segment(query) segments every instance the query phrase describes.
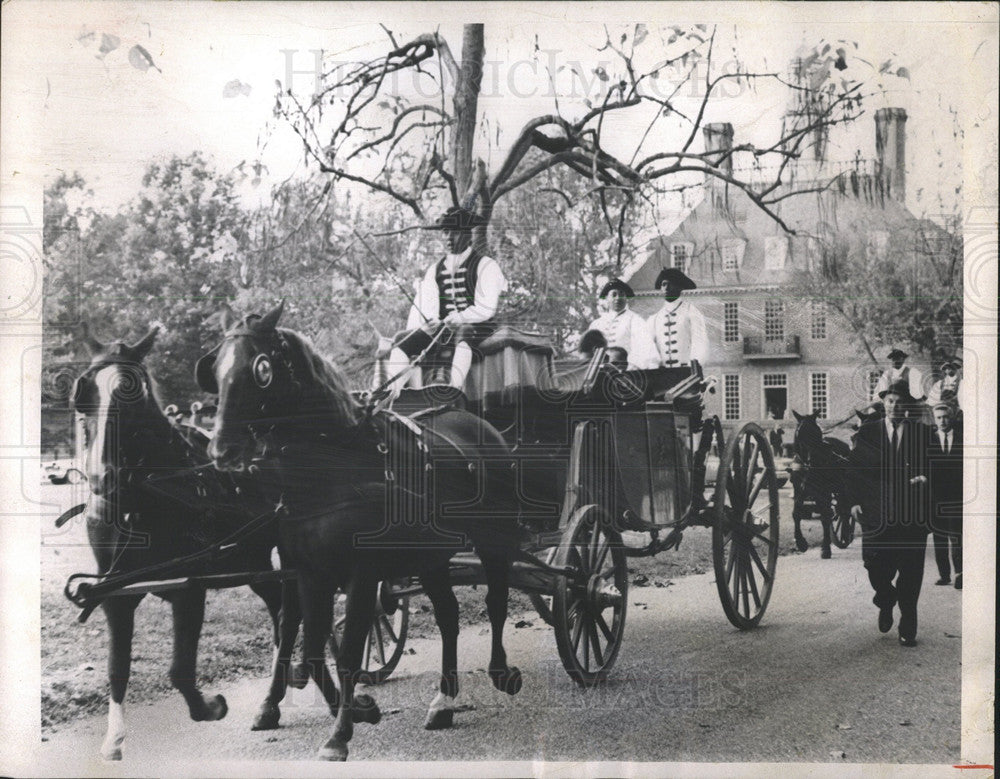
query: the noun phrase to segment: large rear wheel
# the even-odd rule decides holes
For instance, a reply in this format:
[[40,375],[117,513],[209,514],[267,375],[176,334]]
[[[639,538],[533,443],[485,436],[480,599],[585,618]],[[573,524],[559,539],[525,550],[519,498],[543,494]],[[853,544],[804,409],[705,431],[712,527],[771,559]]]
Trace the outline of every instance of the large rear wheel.
[[567,672],[580,686],[591,686],[603,680],[614,665],[623,640],[627,601],[627,562],[620,535],[611,525],[610,516],[595,504],[580,507],[573,515],[567,525],[554,559],[554,566],[572,568],[577,575],[558,576],[553,594],[552,614],[560,657]]
[[831,538],[833,542],[838,548],[843,549],[847,548],[852,542],[855,536],[855,520],[848,507],[844,506],[838,501],[833,507],[833,517],[831,529]]
[[724,610],[731,623],[741,629],[754,628],[765,612],[773,588],[778,552],[779,528],[778,483],[770,448],[760,427],[750,422],[742,428],[727,443],[720,463],[714,498],[713,553],[716,582]]

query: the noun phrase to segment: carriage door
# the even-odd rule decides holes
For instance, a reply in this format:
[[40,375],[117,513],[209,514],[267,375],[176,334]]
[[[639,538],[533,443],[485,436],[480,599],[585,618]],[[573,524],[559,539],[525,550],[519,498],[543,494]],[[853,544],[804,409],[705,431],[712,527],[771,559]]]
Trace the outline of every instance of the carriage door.
[[687,414],[674,412],[672,404],[650,402],[646,405],[645,412],[647,431],[650,492],[647,502],[651,500],[653,510],[645,517],[659,524],[675,521],[680,518],[690,498],[690,469],[691,465],[690,438],[690,422]]

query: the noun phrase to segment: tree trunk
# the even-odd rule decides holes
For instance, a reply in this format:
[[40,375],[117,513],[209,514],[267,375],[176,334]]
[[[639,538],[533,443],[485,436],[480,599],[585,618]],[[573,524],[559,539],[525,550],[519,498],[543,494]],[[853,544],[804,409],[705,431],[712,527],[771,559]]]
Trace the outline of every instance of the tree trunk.
[[455,119],[452,132],[451,155],[460,203],[463,207],[471,194],[470,188],[473,178],[474,164],[472,154],[477,122],[478,96],[480,91],[483,74],[484,46],[484,26],[480,24],[469,24],[464,27],[461,65],[453,103]]

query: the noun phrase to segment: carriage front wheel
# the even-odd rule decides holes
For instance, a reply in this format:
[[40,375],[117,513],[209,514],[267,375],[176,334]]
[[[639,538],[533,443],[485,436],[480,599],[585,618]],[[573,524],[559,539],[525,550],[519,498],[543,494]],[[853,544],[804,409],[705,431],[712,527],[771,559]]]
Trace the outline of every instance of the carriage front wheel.
[[754,628],[765,612],[772,590],[778,553],[779,528],[778,483],[771,451],[762,429],[756,424],[748,423],[727,441],[720,463],[714,497],[713,552],[716,581],[724,611],[732,624],[741,629]]
[[[363,684],[376,685],[385,681],[395,669],[402,656],[408,629],[409,615],[409,596],[393,596],[390,589],[382,598],[384,583],[380,587],[373,623],[365,642],[361,669],[358,681]],[[333,628],[329,641],[329,650],[336,660],[346,620],[346,595],[338,592],[335,598]],[[389,607],[392,613],[387,613],[383,603]]]
[[614,665],[623,639],[627,601],[627,563],[620,535],[611,525],[610,516],[596,505],[586,505],[577,510],[566,527],[553,561],[554,566],[572,568],[576,575],[558,576],[553,593],[552,613],[558,650],[565,669],[573,680],[582,686],[591,686],[603,680]]
[[833,508],[833,516],[831,530],[831,538],[833,542],[838,548],[843,549],[847,548],[851,543],[855,536],[855,520],[848,507],[838,501]]

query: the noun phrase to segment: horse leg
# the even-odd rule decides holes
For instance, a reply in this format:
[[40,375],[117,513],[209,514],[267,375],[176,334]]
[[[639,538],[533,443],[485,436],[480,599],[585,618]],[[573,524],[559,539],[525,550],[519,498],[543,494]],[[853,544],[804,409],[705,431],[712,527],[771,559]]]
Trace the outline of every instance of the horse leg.
[[253,722],[251,730],[267,730],[277,728],[280,718],[279,704],[283,699],[289,684],[296,684],[290,662],[301,617],[296,589],[292,584],[270,583],[251,585],[251,589],[265,601],[272,620],[275,650],[272,668],[272,680],[267,696]]
[[510,695],[515,695],[520,691],[522,684],[521,672],[514,666],[508,666],[506,654],[502,640],[504,627],[508,611],[509,583],[509,560],[505,555],[483,551],[479,552],[487,583],[486,605],[491,625],[491,637],[492,641],[489,673],[491,680],[496,688]]
[[124,715],[124,699],[130,675],[132,642],[134,630],[134,612],[143,596],[139,596],[134,598],[114,597],[106,599],[102,605],[106,617],[109,633],[108,675],[110,691],[107,730],[100,751],[105,760],[122,760],[121,746],[126,735],[126,729]]
[[353,736],[353,726],[355,722],[366,722],[377,725],[381,718],[381,713],[373,699],[366,695],[354,696],[354,687],[361,668],[364,646],[374,619],[378,582],[355,572],[348,584],[343,638],[337,660],[337,671],[340,684],[340,702],[332,736],[320,750],[319,757],[326,760],[346,760],[348,753],[348,744]]
[[207,701],[196,686],[196,668],[198,644],[203,623],[205,606],[205,593],[202,589],[177,594],[170,598],[173,615],[174,638],[173,657],[169,675],[172,684],[184,697],[188,705],[191,718],[195,721],[215,721],[224,718],[229,709],[223,695],[216,695]]
[[830,500],[827,500],[825,508],[821,516],[823,534],[821,550],[821,559],[830,559],[832,556],[831,543],[831,530],[833,518],[832,506],[830,504]]
[[300,570],[298,578],[298,603],[301,608],[303,640],[303,660],[309,676],[321,691],[332,715],[336,716],[340,705],[340,694],[331,676],[325,660],[326,644],[332,629],[334,585],[324,580],[314,581],[313,577],[305,575]]
[[808,543],[804,537],[801,530],[801,523],[803,516],[803,500],[799,497],[795,497],[793,504],[794,538],[798,552],[804,552],[808,550]]
[[455,699],[459,690],[457,671],[457,642],[459,631],[459,611],[457,599],[451,587],[449,570],[447,566],[422,574],[420,578],[425,593],[431,600],[434,610],[434,615],[441,634],[442,644],[442,668],[439,692],[430,705],[424,725],[424,729],[433,730],[448,728],[452,726],[455,706]]

